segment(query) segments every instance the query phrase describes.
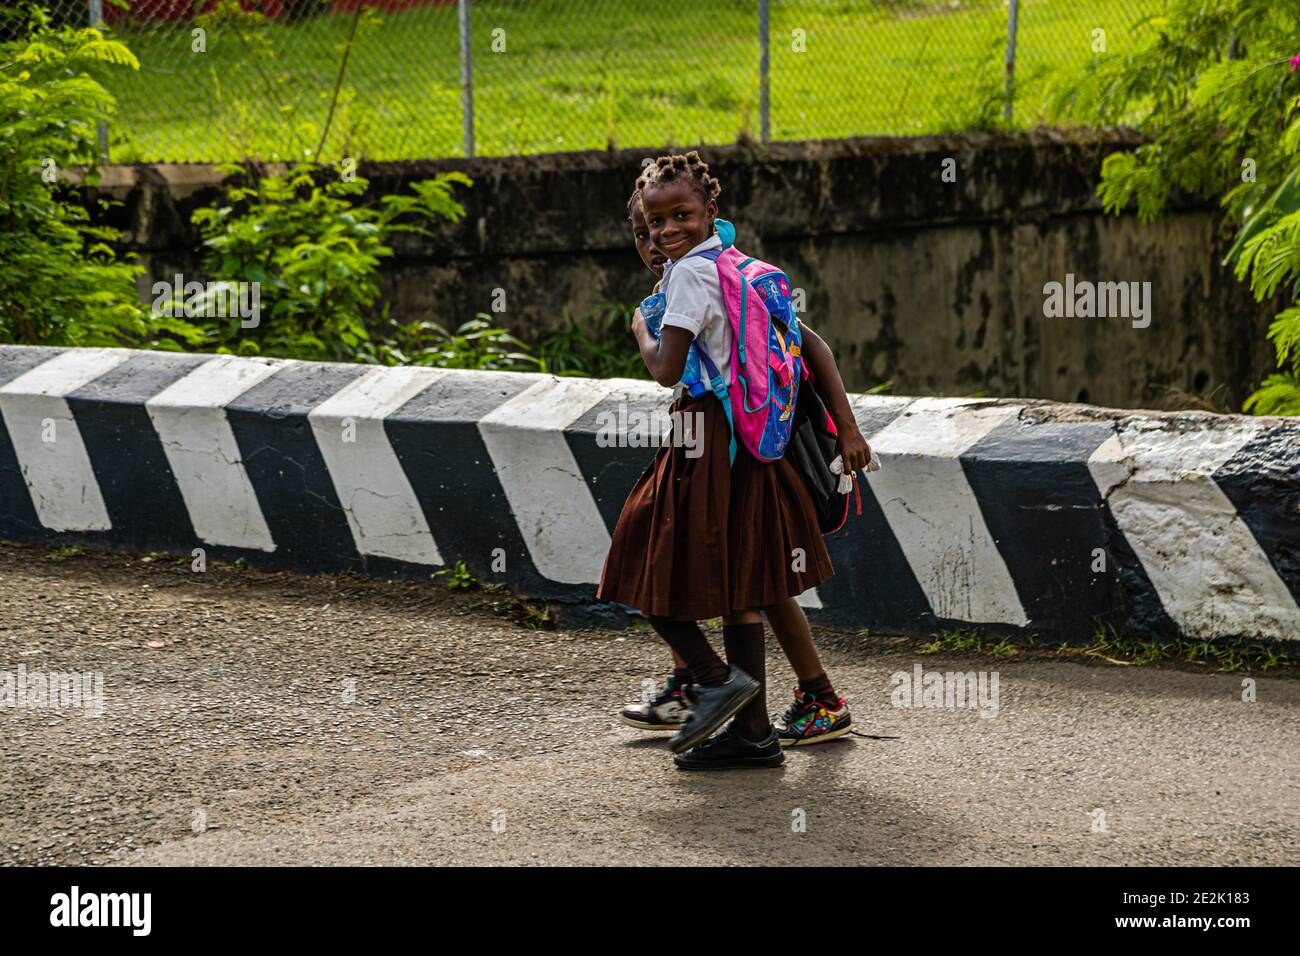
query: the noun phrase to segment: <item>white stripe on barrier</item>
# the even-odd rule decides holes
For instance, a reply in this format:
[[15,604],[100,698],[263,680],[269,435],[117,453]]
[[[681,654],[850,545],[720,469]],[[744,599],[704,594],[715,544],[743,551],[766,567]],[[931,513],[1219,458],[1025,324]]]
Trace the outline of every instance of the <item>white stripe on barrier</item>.
[[198,538],[209,544],[269,551],[276,547],[245,468],[224,407],[289,363],[285,360],[221,356],[204,363],[144,403],[162,444]]
[[867,440],[882,460],[882,469],[866,477],[919,583],[937,617],[980,623],[1006,623],[1023,626],[1029,623],[1005,561],[989,531],[958,457],[994,428],[1018,412],[1018,406],[988,405],[981,400],[924,398],[913,401],[904,412]]
[[605,398],[610,390],[604,382],[574,378],[543,379],[482,417],[477,426],[491,457],[517,523],[538,572],[554,582],[576,584],[599,582],[610,539],[590,488],[567,443],[563,430]]
[[132,352],[125,349],[78,349],[61,352],[0,388],[0,410],[39,520],[44,527],[57,531],[102,531],[111,529],[111,521],[83,441],[65,397],[126,361]]
[[1230,633],[1262,637],[1293,638],[1300,633],[1300,609],[1239,513],[1212,478],[1212,474],[1261,431],[1258,426],[1242,425],[1179,432],[1159,427],[1136,427],[1111,436],[1090,456],[1088,467],[1122,534],[1142,564],[1170,618],[1190,637],[1208,637]]
[[436,566],[444,563],[420,503],[387,437],[383,421],[443,375],[446,370],[415,367],[374,368],[314,408],[307,416],[359,553]]

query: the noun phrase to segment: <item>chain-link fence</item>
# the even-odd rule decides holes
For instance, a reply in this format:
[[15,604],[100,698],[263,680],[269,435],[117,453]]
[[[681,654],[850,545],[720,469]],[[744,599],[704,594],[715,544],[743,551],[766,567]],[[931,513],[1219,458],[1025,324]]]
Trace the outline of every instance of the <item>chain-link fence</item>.
[[211,161],[245,158],[334,158],[345,155],[382,159],[704,143],[942,132],[1010,123],[1021,127],[1045,120],[1050,81],[1077,75],[1091,59],[1120,51],[1134,42],[1135,26],[1164,0],[413,0],[135,0],[54,0],[50,7],[66,22],[106,22],[141,60],[138,72],[117,71],[105,81],[118,97],[118,113],[106,133],[112,161]]

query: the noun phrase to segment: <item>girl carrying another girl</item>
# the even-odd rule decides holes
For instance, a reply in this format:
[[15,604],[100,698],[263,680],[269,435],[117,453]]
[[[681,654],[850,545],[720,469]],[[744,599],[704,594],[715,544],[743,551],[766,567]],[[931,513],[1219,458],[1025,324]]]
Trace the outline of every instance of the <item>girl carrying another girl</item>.
[[[663,446],[628,497],[615,530],[597,597],[640,609],[675,653],[674,694],[689,673],[688,712],[669,744],[683,769],[774,766],[783,762],[782,743],[803,743],[848,731],[848,708],[834,692],[817,656],[805,615],[793,599],[833,574],[804,480],[789,461],[760,462],[739,446],[734,463],[729,461],[730,429],[722,404],[709,392],[694,398],[684,392],[674,403],[675,421],[703,421],[702,456],[689,458],[678,442]],[[656,272],[655,251],[663,255],[665,311],[661,338],[655,338],[639,309],[632,330],[650,374],[663,386],[679,385],[692,344],[699,341],[727,379],[733,339],[713,261],[690,254],[724,245],[715,227],[720,186],[696,152],[659,158],[637,181],[638,200],[630,211],[644,219],[644,235],[635,231],[643,260]],[[841,430],[841,453],[851,469],[864,466],[870,453],[856,426],[832,356],[821,340],[809,335],[809,360]],[[800,678],[800,688],[781,735],[773,729],[766,710],[763,629],[760,611],[765,611]],[[722,616],[726,662],[713,651],[696,621]]]

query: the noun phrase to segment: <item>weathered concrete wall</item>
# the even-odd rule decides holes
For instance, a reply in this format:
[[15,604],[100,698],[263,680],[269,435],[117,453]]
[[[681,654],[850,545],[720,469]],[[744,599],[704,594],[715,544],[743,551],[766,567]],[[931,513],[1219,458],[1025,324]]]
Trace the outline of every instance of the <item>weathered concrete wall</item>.
[[[60,349],[0,346],[0,537],[190,555],[200,547],[212,558],[300,570],[339,570],[427,579],[432,570],[464,561],[472,573],[521,594],[589,607],[621,506],[655,450],[630,445],[616,423],[664,408],[669,392],[650,382],[316,363],[112,349]],[[1300,639],[1300,421],[1199,413],[1129,413],[1041,402],[854,396],[856,421],[884,463],[861,486],[861,510],[827,541],[836,574],[800,598],[816,619],[847,627],[919,633],[952,626],[1084,641],[1106,624],[1127,635]]]
[[[1220,262],[1224,248],[1212,206],[1181,200],[1155,225],[1103,214],[1093,192],[1103,155],[1137,142],[1130,133],[1091,134],[1085,139],[1042,133],[774,144],[771,148],[722,147],[703,150],[723,184],[721,212],[737,223],[741,248],[782,265],[807,295],[806,318],[834,347],[850,387],[863,389],[889,379],[901,393],[1042,397],[1123,407],[1171,407],[1189,395],[1211,394],[1216,407],[1234,410],[1273,363],[1264,335],[1272,310],[1256,305]],[[362,165],[376,195],[401,189],[404,182],[455,167],[471,174],[477,186],[461,195],[469,213],[460,225],[440,225],[434,238],[401,236],[385,275],[385,297],[398,317],[453,325],[492,307],[494,289],[504,289],[507,309],[499,320],[527,338],[609,301],[636,301],[651,283],[632,248],[623,208],[645,150],[492,159]],[[217,198],[219,177],[204,166],[111,167],[101,189],[126,203],[109,214],[156,279],[194,270],[195,235],[187,223],[194,208]],[[1136,328],[1124,318],[1044,318],[1043,285],[1071,274],[1088,281],[1150,281],[1152,305],[1150,327]],[[955,160],[956,182],[942,180],[946,159]]]

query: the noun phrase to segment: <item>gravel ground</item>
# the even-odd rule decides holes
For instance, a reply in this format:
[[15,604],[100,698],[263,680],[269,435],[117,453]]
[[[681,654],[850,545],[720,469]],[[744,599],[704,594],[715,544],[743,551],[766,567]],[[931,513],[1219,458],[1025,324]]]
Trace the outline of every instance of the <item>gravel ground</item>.
[[[199,575],[174,559],[95,554],[67,556],[44,548],[0,544],[0,672],[103,672],[104,714],[0,706],[0,861],[10,864],[824,863],[829,864],[1295,864],[1300,861],[1300,683],[1292,675],[1256,676],[1256,702],[1242,702],[1242,678],[1192,666],[1114,667],[1039,656],[917,655],[918,642],[818,631],[831,676],[850,699],[861,736],[791,753],[780,770],[687,775],[674,769],[662,738],[642,736],[611,718],[621,702],[639,697],[642,679],[663,676],[665,654],[649,630],[591,631],[532,628],[522,606],[503,593],[451,594],[438,585],[263,573],[216,565]],[[919,663],[929,670],[997,670],[1000,696],[996,718],[971,710],[892,707],[890,675]],[[782,710],[794,678],[771,643],[769,707]]]

